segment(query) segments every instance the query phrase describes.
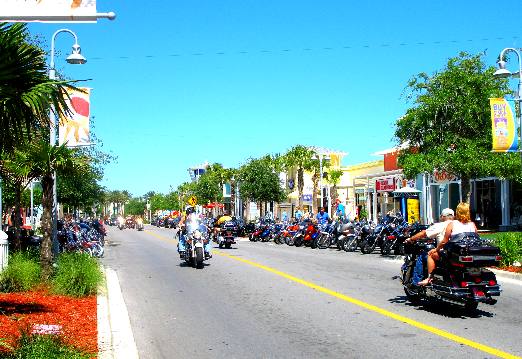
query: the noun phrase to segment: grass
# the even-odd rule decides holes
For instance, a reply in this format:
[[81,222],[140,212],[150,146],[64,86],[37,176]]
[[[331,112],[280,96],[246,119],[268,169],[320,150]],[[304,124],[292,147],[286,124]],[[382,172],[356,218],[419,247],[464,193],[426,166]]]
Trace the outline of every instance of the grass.
[[99,267],[98,261],[87,254],[86,253],[64,253],[59,256],[56,271],[52,281],[53,291],[60,294],[77,297],[92,295],[97,293],[98,286],[102,283],[103,277]]
[[39,335],[23,333],[18,342],[14,351],[7,353],[0,353],[0,358],[7,359],[20,359],[24,358],[37,359],[87,359],[92,357],[92,354],[83,353],[74,348],[63,343],[59,336],[47,335]]
[[483,235],[483,237],[491,239],[495,245],[499,247],[502,257],[501,266],[511,266],[515,262],[522,262],[522,232],[497,232],[499,233],[489,234]]
[[40,283],[40,263],[39,265],[37,254],[32,252],[16,252],[9,257],[8,266],[4,271],[0,273],[0,291],[7,292],[15,292],[28,291]]

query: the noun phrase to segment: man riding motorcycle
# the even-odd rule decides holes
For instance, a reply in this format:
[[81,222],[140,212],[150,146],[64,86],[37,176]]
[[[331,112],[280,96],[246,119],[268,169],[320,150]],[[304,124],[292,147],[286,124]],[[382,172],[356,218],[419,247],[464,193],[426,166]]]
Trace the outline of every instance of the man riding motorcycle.
[[[199,221],[199,219],[196,215],[194,207],[187,207],[185,214],[181,219],[178,226],[181,230],[181,234],[179,235],[178,252],[180,255],[180,259],[184,259],[185,255],[186,241],[185,222],[188,220],[192,220]],[[207,241],[204,247],[205,255],[205,259],[212,258],[211,250],[212,246],[211,241]]]

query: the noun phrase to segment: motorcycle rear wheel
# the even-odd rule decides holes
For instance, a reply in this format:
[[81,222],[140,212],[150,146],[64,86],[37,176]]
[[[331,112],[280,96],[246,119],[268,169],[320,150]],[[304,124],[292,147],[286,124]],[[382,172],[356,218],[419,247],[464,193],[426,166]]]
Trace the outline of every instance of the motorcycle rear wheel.
[[226,249],[230,249],[231,247],[231,243],[227,242],[226,244],[225,242],[225,247]]
[[343,247],[344,251],[349,252],[354,252],[357,248],[357,242],[355,238],[351,239],[345,239],[343,242]]

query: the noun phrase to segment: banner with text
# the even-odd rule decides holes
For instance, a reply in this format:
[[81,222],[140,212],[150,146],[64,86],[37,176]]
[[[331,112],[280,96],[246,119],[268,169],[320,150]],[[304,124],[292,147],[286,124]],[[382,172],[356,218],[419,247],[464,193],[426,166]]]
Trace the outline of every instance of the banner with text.
[[79,88],[80,91],[71,89],[68,89],[69,98],[66,99],[70,113],[67,117],[61,117],[59,127],[59,144],[67,143],[67,147],[74,147],[90,145],[90,130],[89,126],[90,106],[90,88]]
[[96,0],[2,0],[0,16],[0,21],[11,22],[96,22],[97,18],[96,7]]
[[497,152],[516,152],[518,148],[518,127],[516,122],[515,109],[515,104],[513,100],[507,100],[503,98],[491,98],[490,101],[492,128],[492,134],[493,138],[492,151]]

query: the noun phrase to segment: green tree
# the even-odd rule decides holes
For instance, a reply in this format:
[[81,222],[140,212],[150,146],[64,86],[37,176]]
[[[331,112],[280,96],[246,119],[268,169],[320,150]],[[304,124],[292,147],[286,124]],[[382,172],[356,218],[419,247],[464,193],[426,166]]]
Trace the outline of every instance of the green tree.
[[286,152],[283,157],[283,161],[286,169],[289,170],[293,168],[297,168],[297,185],[299,200],[299,207],[302,208],[302,197],[304,185],[304,171],[312,168],[312,161],[315,154],[314,150],[311,149],[302,145],[296,145]]
[[43,212],[41,221],[43,233],[43,239],[41,245],[40,259],[42,268],[42,278],[45,282],[50,278],[52,271],[52,225],[53,193],[53,175],[55,171],[64,171],[71,174],[80,174],[89,168],[89,159],[84,157],[74,156],[75,151],[66,147],[65,145],[57,146],[52,146],[46,141],[41,139],[32,143],[28,148],[26,158],[25,156],[26,165],[31,167],[35,174],[41,178],[42,192],[43,190],[42,199]]
[[327,173],[327,179],[328,183],[332,184],[332,192],[331,190],[332,199],[337,199],[338,197],[337,186],[340,182],[341,178],[343,174],[343,171],[339,169],[329,169]]
[[482,59],[483,54],[473,55],[460,52],[459,56],[449,59],[443,71],[437,72],[430,76],[425,73],[418,74],[408,82],[406,97],[414,103],[396,123],[395,136],[399,144],[409,143],[410,148],[402,151],[399,156],[399,164],[408,178],[414,178],[417,174],[426,172],[432,173],[436,168],[458,176],[461,178],[463,199],[469,202],[470,194],[470,179],[491,176],[516,179],[520,180],[520,159],[516,153],[491,153],[491,129],[489,103],[489,98],[502,97],[508,93],[507,81],[493,77],[494,68],[486,67]]
[[5,181],[11,184],[14,196],[15,216],[14,216],[15,238],[15,250],[20,250],[21,246],[20,237],[22,224],[20,215],[21,209],[22,194],[24,190],[30,183],[33,180],[39,176],[39,172],[35,170],[32,163],[30,162],[27,147],[23,148],[21,146],[10,153],[5,153],[0,156],[0,174]]
[[284,200],[286,196],[285,192],[281,186],[279,176],[274,170],[273,164],[269,158],[265,157],[260,159],[252,159],[240,168],[238,178],[241,184],[241,192],[243,197],[256,202],[269,202],[271,201],[280,202]]
[[146,202],[139,198],[131,198],[125,207],[125,215],[138,215],[143,216],[144,213],[146,208]]
[[64,96],[65,87],[69,87],[71,82],[52,81],[48,78],[45,52],[37,46],[30,43],[29,33],[25,24],[12,24],[0,23],[0,148],[0,152],[12,152],[17,146],[31,138],[36,130],[43,128],[49,128],[49,109],[62,114],[68,111]]

